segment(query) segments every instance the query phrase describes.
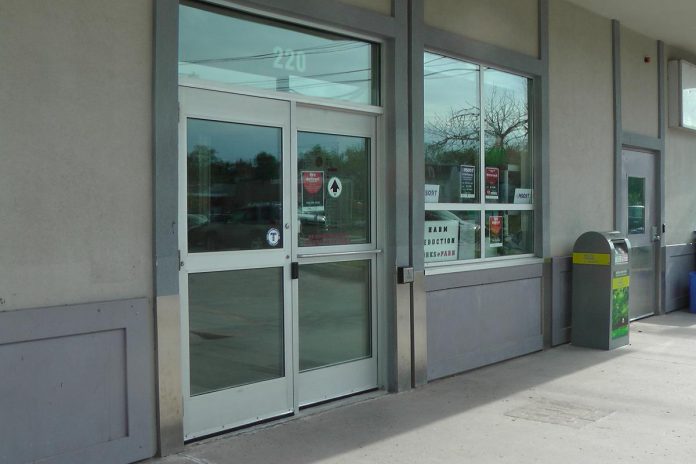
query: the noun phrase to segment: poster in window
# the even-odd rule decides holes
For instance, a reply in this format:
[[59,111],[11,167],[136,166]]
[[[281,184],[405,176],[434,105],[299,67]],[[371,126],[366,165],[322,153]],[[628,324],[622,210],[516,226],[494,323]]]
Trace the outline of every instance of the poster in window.
[[324,211],[324,191],[323,187],[324,181],[324,171],[301,171],[301,182],[302,186],[301,193],[301,209],[304,212],[319,211]]
[[439,221],[425,221],[424,242],[425,262],[437,262],[457,260],[458,243],[459,221],[455,220],[441,220]]
[[485,169],[485,198],[488,200],[499,200],[499,168],[487,167]]
[[440,188],[439,184],[425,184],[425,196],[424,203],[439,203],[439,188]]
[[475,199],[475,166],[467,165],[460,165],[460,199]]
[[502,216],[489,216],[489,247],[494,248],[498,247],[502,247],[503,220]]

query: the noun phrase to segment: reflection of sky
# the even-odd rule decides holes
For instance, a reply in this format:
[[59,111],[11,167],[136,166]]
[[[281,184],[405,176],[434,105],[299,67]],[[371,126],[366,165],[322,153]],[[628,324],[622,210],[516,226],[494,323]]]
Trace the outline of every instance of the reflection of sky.
[[[426,124],[435,122],[437,118],[446,119],[455,111],[479,106],[478,98],[478,66],[473,64],[431,53],[426,52],[424,56],[424,119]],[[510,95],[525,106],[528,98],[527,86],[529,82],[527,78],[489,68],[484,68],[484,92],[487,97],[495,90],[498,95],[505,94]],[[433,142],[432,137],[426,132],[426,143]]]
[[525,104],[528,98],[528,79],[524,77],[492,69],[486,69],[484,79],[484,90],[487,95],[495,88],[498,93],[503,92],[514,96],[515,100],[519,101]]
[[[452,112],[465,107],[478,107],[478,66],[438,55],[426,52],[424,56],[424,119],[426,126],[436,120],[438,116],[443,119],[448,118]],[[426,131],[426,142],[432,141]]]
[[[289,75],[297,78],[290,84],[291,90],[303,94],[346,99],[370,104],[372,57],[373,45],[319,32],[313,33],[302,32],[291,26],[280,26],[276,23],[269,24],[263,20],[242,19],[181,5],[180,9],[179,44],[180,73],[207,79],[271,89],[276,88],[277,79],[287,79]],[[305,53],[306,67],[304,71],[297,60],[285,67],[289,60],[285,57],[277,62],[274,48],[286,49]],[[333,88],[332,83],[343,84]],[[280,65],[280,69],[273,64]]]
[[195,145],[203,145],[215,149],[217,158],[232,163],[241,160],[252,162],[258,153],[265,152],[281,160],[281,129],[277,128],[188,118],[187,124],[187,152],[191,153]]

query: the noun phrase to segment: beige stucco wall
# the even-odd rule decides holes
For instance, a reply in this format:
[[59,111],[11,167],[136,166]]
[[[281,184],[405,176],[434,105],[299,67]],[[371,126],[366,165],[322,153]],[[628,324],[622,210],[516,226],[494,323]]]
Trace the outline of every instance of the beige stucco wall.
[[392,0],[338,0],[339,2],[355,6],[361,8],[377,12],[388,16],[392,16]]
[[[622,120],[623,130],[653,137],[658,137],[658,78],[657,41],[621,26],[621,94]],[[650,56],[650,63],[645,62],[645,56]]]
[[550,191],[548,195],[550,207],[550,248],[553,256],[569,254],[577,237],[586,230],[610,230],[613,225],[613,108],[611,30],[610,21],[561,0],[550,0],[549,97],[550,135]]
[[[693,232],[696,228],[696,132],[668,127],[666,131],[665,144],[665,222],[667,226],[665,239],[667,244],[676,244],[692,242],[695,237]],[[691,53],[675,48],[666,46],[665,53],[667,60],[683,59],[696,64],[696,53]]]
[[152,295],[151,73],[152,23],[152,4],[150,0],[77,0],[45,1],[1,0],[0,5],[0,106],[0,212],[0,310]]
[[427,25],[533,56],[538,56],[538,0],[424,0],[424,20]]

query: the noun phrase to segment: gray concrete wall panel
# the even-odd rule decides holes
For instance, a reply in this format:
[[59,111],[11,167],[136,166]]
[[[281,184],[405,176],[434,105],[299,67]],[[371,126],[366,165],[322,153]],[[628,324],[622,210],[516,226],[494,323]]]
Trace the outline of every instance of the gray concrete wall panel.
[[0,372],[4,373],[0,387],[0,437],[0,462],[11,464],[41,461],[46,464],[88,462],[111,463],[126,463],[150,457],[155,453],[155,418],[153,321],[149,303],[145,298],[100,303],[2,312],[0,316]]
[[696,270],[696,243],[687,243],[689,244],[673,245],[664,248],[665,290],[665,312],[669,312],[685,308],[689,306],[689,272]]
[[392,14],[392,0],[339,0],[339,2],[365,9],[386,15],[391,16]]
[[427,293],[428,315],[428,378],[432,380],[542,349],[543,345],[541,325],[541,276],[530,278],[432,291]]
[[550,38],[549,51],[549,105],[550,125],[549,129],[550,147],[549,161],[550,177],[549,205],[550,211],[550,253],[554,256],[569,255],[576,237],[588,230],[610,230],[613,225],[613,172],[614,158],[612,73],[611,22],[561,0],[555,0],[550,2],[549,29]]
[[107,0],[46,2],[3,0],[0,15],[0,105],[3,114],[0,132],[2,151],[0,158],[0,211],[12,220],[0,220],[0,310],[152,295],[152,215],[151,96],[152,2],[140,0],[111,1]]
[[[658,137],[659,132],[658,99],[658,73],[657,44],[656,40],[640,34],[632,30],[621,26],[621,88],[622,122],[623,130],[651,137]],[[645,63],[645,57],[650,57],[650,63]]]
[[531,56],[539,57],[539,41],[538,0],[424,0],[424,15],[425,23],[430,26]]

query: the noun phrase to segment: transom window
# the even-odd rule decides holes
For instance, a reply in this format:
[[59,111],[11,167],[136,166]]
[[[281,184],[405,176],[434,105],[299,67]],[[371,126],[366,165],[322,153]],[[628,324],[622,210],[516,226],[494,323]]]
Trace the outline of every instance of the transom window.
[[251,87],[267,90],[287,92],[306,96],[336,99],[362,104],[379,105],[379,46],[370,42],[360,41],[335,34],[309,29],[188,1],[180,5],[179,39],[179,79],[197,79]]
[[452,263],[515,256],[532,255],[534,251],[533,226],[534,222],[533,161],[530,133],[530,105],[531,79],[524,77],[433,53],[425,52],[424,59],[425,208],[425,264]]

